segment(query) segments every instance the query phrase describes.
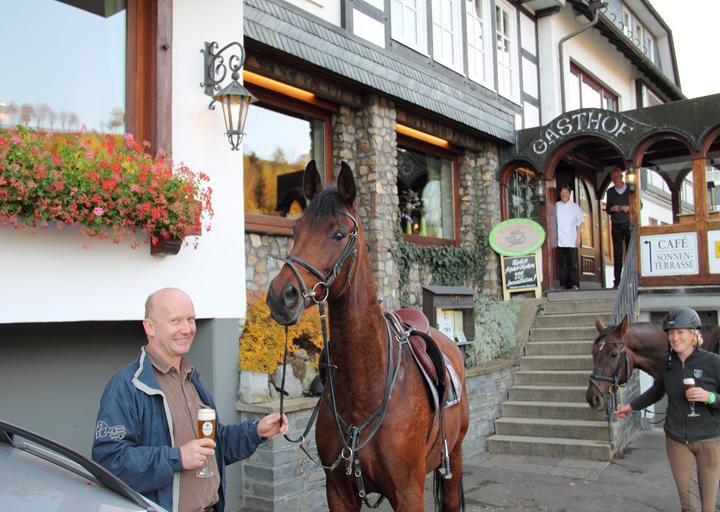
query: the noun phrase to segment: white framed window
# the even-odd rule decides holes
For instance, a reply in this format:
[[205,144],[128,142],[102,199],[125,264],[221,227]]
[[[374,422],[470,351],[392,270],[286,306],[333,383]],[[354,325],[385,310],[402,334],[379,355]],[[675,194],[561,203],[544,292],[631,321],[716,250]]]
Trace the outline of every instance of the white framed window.
[[498,93],[511,100],[519,102],[519,94],[518,33],[516,11],[512,6],[503,0],[496,0],[495,11],[496,33],[496,51],[497,67]]
[[423,54],[427,54],[426,4],[424,0],[392,0],[391,5],[391,31],[393,39]]
[[623,32],[632,42],[635,46],[639,48],[652,62],[657,63],[655,53],[655,37],[639,19],[627,8],[623,8],[623,20],[622,24]]
[[462,59],[462,48],[461,44],[462,34],[460,20],[460,0],[432,0],[433,51],[433,58],[438,62],[450,68],[458,71],[462,73],[463,64]]
[[492,31],[490,5],[490,0],[466,0],[467,42],[468,64],[468,77],[472,80],[480,83],[490,88],[494,87],[494,75],[492,55]]

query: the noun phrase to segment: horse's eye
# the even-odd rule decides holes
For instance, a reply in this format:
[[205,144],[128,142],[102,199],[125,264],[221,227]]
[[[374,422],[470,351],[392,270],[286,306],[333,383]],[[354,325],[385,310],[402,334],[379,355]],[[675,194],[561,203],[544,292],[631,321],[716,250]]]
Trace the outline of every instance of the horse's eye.
[[610,354],[612,358],[617,358],[618,354],[618,352],[614,351],[612,352],[610,353],[612,354]]
[[333,233],[332,238],[337,241],[339,241],[345,238],[345,232],[342,230],[338,230]]

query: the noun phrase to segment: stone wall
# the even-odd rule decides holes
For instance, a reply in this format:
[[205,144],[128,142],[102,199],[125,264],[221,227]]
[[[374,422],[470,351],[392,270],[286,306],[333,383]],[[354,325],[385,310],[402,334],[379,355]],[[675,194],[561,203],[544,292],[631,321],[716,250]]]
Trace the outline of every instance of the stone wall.
[[[240,462],[242,473],[244,508],[260,512],[271,511],[294,512],[327,511],[324,472],[315,465],[298,447],[281,438],[276,437],[261,445],[251,458]],[[463,444],[463,455],[465,463],[469,463],[472,457],[486,451],[486,438],[494,432],[494,420],[499,417],[501,403],[508,397],[508,389],[512,383],[512,361],[504,360],[468,370],[466,381],[470,404],[470,426]],[[304,398],[285,401],[285,408],[290,424],[290,437],[298,437],[304,429],[316,400]],[[244,419],[256,420],[268,413],[279,409],[279,403],[270,403],[253,405],[238,403],[238,409]],[[308,437],[307,449],[311,455],[316,456],[317,452],[315,445],[313,429]]]

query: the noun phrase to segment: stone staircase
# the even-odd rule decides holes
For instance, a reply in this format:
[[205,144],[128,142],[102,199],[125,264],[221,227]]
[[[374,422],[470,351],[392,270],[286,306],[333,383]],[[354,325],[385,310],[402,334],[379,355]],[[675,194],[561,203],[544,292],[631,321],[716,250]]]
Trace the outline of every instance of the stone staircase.
[[595,317],[599,316],[607,323],[615,298],[615,290],[589,290],[585,291],[549,292],[541,312],[537,315],[522,357],[519,370],[514,373],[514,384],[509,391],[509,399],[503,403],[500,416],[495,422],[495,434],[488,438],[487,448],[490,453],[598,460],[610,460],[612,455],[609,440],[608,425],[603,412],[591,410],[584,398],[592,368],[591,346],[597,334],[594,324]]

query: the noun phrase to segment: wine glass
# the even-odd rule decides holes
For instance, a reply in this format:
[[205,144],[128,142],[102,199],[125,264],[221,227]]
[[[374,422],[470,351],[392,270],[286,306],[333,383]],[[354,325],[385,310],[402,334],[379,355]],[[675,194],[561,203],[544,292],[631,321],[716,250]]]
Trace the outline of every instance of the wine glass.
[[[695,387],[695,382],[694,378],[683,378],[683,387],[685,392],[691,388]],[[690,412],[687,417],[697,417],[700,415],[695,412],[695,402],[690,400]]]
[[[198,419],[197,423],[198,429],[198,439],[214,439],[216,427],[216,415],[214,409],[204,408],[198,409]],[[209,478],[213,476],[214,472],[208,468],[208,462],[206,458],[200,471],[196,473],[196,476],[200,478]]]

